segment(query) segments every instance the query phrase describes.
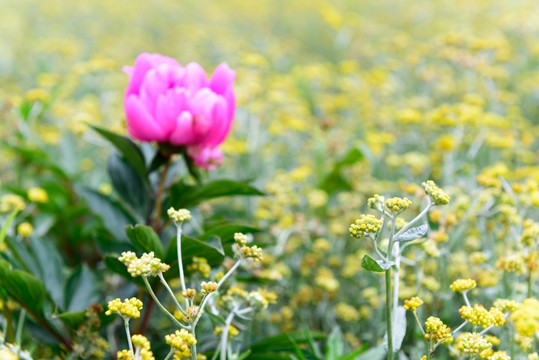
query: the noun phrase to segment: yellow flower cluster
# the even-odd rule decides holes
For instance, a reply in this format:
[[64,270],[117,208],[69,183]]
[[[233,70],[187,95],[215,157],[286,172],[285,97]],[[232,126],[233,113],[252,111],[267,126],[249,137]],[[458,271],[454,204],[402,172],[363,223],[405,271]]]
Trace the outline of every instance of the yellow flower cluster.
[[382,211],[385,200],[384,196],[381,196],[377,194],[375,194],[375,195],[367,200],[367,204],[369,208],[376,210]]
[[247,242],[247,237],[245,234],[241,233],[235,233],[234,235],[234,239],[236,243],[237,244],[241,247],[246,246]]
[[350,305],[343,302],[339,302],[336,306],[335,309],[335,313],[337,318],[345,322],[354,322],[359,320],[360,319],[360,315],[357,309]]
[[393,197],[386,200],[385,203],[386,207],[390,210],[391,213],[395,215],[399,214],[408,208],[412,203],[408,198]]
[[168,209],[167,213],[170,219],[174,221],[174,223],[179,224],[180,224],[191,219],[191,215],[190,211],[186,209],[182,209],[176,210],[172,207]]
[[528,298],[523,301],[518,307],[518,308],[513,311],[510,316],[514,322],[515,328],[520,335],[527,337],[532,337],[539,329],[539,300],[532,298]]
[[172,347],[175,351],[175,355],[178,359],[191,358],[191,347],[195,345],[197,341],[193,334],[190,333],[184,329],[176,330],[175,333],[171,334],[165,336],[166,343]]
[[151,350],[151,345],[147,338],[145,336],[138,334],[136,334],[131,337],[133,345],[136,349],[135,353],[139,355],[139,357],[143,360],[155,360],[153,354]]
[[486,350],[490,349],[492,345],[485,337],[477,333],[462,333],[456,340],[456,346],[459,351],[463,354],[468,355],[479,356]]
[[130,299],[126,299],[122,302],[119,298],[117,298],[108,302],[108,309],[105,314],[110,315],[116,313],[120,315],[125,318],[140,318],[140,311],[143,306],[142,301],[134,297]]
[[523,228],[522,235],[520,240],[523,245],[527,247],[530,247],[537,243],[537,242],[539,238],[539,224],[534,222],[530,220],[530,221],[526,220],[523,224]]
[[459,309],[462,319],[469,321],[472,325],[479,325],[486,328],[492,325],[496,327],[503,325],[505,322],[505,317],[502,311],[495,307],[491,307],[491,309],[487,311],[482,305],[475,304],[473,308],[467,305],[463,306]]
[[207,259],[200,257],[193,257],[193,260],[191,264],[186,267],[187,271],[193,273],[197,272],[201,274],[202,277],[207,278],[209,277],[211,272],[211,268],[207,261]]
[[363,238],[367,234],[371,233],[373,234],[379,232],[383,224],[383,221],[378,219],[373,215],[367,214],[362,214],[354,223],[350,225],[349,231],[352,236],[359,239]]
[[425,323],[425,333],[424,338],[429,341],[434,341],[432,342],[436,343],[441,341],[444,344],[451,343],[453,340],[451,333],[451,329],[444,324],[438,317],[430,316]]
[[403,306],[405,310],[414,312],[415,311],[424,303],[422,299],[418,297],[413,297],[404,301],[404,306]]
[[496,263],[496,267],[503,270],[507,272],[515,272],[521,274],[526,273],[526,264],[525,259],[522,253],[517,252],[513,253],[510,253],[505,256],[501,256]]
[[215,282],[211,282],[213,281],[208,282],[202,281],[201,283],[201,287],[202,291],[200,292],[204,295],[206,295],[208,294],[216,291],[218,287],[218,284]]
[[197,291],[196,293],[196,289],[188,288],[186,290],[181,292],[182,296],[186,298],[191,299],[195,298]]
[[519,305],[516,301],[507,299],[496,299],[493,305],[501,311],[505,313],[506,312],[511,312],[517,309]]
[[248,247],[249,246],[244,246],[239,248],[239,253],[241,257],[246,258],[252,259],[255,262],[260,262],[263,258],[263,254],[262,249],[255,245],[254,246]]
[[[230,325],[228,329],[228,339],[232,339],[233,338],[239,334],[239,330],[233,325]],[[223,327],[221,326],[217,326],[214,331],[214,335],[218,337],[223,333]]]
[[7,194],[0,197],[0,213],[4,213],[11,212],[15,210],[22,211],[26,208],[26,204],[23,198],[20,196],[13,194]]
[[170,266],[161,262],[161,260],[155,257],[154,252],[144,253],[139,259],[134,252],[129,251],[121,253],[123,254],[117,259],[126,265],[129,273],[132,277],[136,277],[141,276],[145,277],[150,276],[156,276],[160,273],[165,272],[170,268]]
[[429,197],[431,198],[435,205],[446,205],[449,203],[450,199],[449,195],[446,193],[431,180],[422,183],[423,188]]
[[497,351],[493,353],[486,359],[489,360],[511,360],[511,357],[504,351]]
[[476,281],[470,278],[465,278],[467,279],[458,279],[453,282],[450,286],[450,289],[454,292],[466,292],[476,287],[477,285]]

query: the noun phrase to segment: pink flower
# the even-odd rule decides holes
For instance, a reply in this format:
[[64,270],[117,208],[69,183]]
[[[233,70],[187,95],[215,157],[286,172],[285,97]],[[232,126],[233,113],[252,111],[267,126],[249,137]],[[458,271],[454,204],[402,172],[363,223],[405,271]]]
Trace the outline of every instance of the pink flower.
[[124,70],[130,77],[124,100],[129,135],[141,141],[168,143],[177,146],[186,146],[190,155],[198,166],[205,168],[214,168],[222,163],[222,153],[217,148],[226,138],[231,127],[235,111],[235,98],[233,88],[236,73],[225,63],[220,64],[208,80],[204,70],[198,63],[191,63],[183,67],[174,59],[157,54],[143,53],[137,57],[134,67],[125,67]]

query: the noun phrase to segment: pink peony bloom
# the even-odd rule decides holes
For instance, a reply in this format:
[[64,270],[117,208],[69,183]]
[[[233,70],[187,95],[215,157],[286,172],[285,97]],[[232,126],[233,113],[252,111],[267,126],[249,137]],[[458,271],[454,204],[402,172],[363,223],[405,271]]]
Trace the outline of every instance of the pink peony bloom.
[[143,53],[137,57],[134,67],[125,67],[124,70],[130,77],[124,100],[129,135],[141,141],[168,143],[177,146],[186,146],[189,154],[198,166],[209,169],[219,166],[222,161],[222,153],[217,147],[224,141],[231,127],[235,111],[235,98],[233,88],[236,73],[225,63],[220,64],[208,80],[204,70],[198,63],[191,63],[183,67],[174,59],[157,54]]

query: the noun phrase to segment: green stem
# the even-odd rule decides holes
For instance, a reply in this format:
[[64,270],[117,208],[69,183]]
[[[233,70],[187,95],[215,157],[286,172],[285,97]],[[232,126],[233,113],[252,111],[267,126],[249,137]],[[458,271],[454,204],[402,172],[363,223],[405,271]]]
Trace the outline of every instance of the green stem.
[[174,293],[166,281],[162,273],[159,273],[158,276],[161,282],[167,290],[174,301],[174,302],[183,314],[185,314],[185,310],[183,308],[179,303]]
[[174,323],[182,328],[186,329],[190,329],[191,328],[185,325],[184,325],[177,320],[160,302],[153,291],[146,277],[143,276],[142,278],[152,298],[158,306]]
[[532,298],[533,296],[533,285],[532,272],[530,271],[527,278],[528,291],[527,294],[528,298]]
[[[192,360],[196,360],[197,358],[197,347],[195,343],[192,347],[191,352],[191,356]],[[195,330],[196,330],[195,327],[192,327],[192,334],[196,339]]]
[[[180,279],[182,291],[184,292],[186,291],[186,287],[183,269],[182,254],[181,245],[181,241],[182,233],[181,224],[177,224],[177,251],[178,263]],[[187,298],[185,298],[185,304],[186,308],[189,307],[189,302]]]
[[134,353],[134,351],[131,338],[129,326],[129,318],[125,317],[127,318],[124,318],[124,325],[126,333],[129,349],[133,355]]
[[169,360],[174,353],[175,352],[174,349],[171,349],[164,360]]
[[26,313],[26,311],[25,310],[21,308],[17,325],[17,328],[15,338],[15,343],[20,345],[22,337],[22,330],[23,330]]
[[13,342],[15,337],[14,333],[13,320],[11,311],[8,309],[7,302],[4,307],[4,311],[3,312],[6,322],[6,336],[7,342]]
[[393,356],[392,329],[392,322],[391,291],[391,268],[385,272],[386,292],[386,315],[387,333],[387,337],[388,355],[387,360],[393,360]]
[[166,179],[167,174],[172,161],[172,156],[169,156],[162,171],[160,180],[157,193],[156,195],[155,214],[153,227],[156,232],[160,232],[160,226],[162,207],[162,200]]
[[222,332],[221,339],[221,360],[226,360],[227,355],[228,339],[228,334],[229,328],[233,320],[235,314],[235,310],[237,310],[237,307],[235,307],[228,316],[226,320],[225,325]]

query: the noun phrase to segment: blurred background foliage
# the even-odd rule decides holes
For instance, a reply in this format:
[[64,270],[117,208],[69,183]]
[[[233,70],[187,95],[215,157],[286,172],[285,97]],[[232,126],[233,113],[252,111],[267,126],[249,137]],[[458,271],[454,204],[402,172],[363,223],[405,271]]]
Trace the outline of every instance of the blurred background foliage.
[[[266,260],[255,279],[279,294],[279,302],[267,319],[271,326],[257,325],[258,337],[297,329],[301,318],[309,328],[329,332],[340,324],[349,349],[378,344],[384,329],[365,331],[373,319],[382,319],[380,278],[361,271],[358,259],[372,248],[348,237],[347,228],[373,193],[396,195],[405,193],[413,199],[416,211],[422,198],[414,185],[431,177],[448,190],[455,202],[447,213],[431,220],[432,240],[447,250],[426,259],[420,270],[403,271],[404,295],[422,294],[428,302],[427,312],[452,320],[457,306],[436,299],[453,299],[447,285],[459,275],[482,279],[486,291],[479,299],[491,302],[498,296],[522,296],[518,284],[527,282],[521,274],[508,274],[496,264],[502,255],[520,248],[505,235],[522,230],[521,220],[536,215],[539,202],[538,130],[539,126],[539,5],[535,0],[493,1],[388,1],[319,0],[269,1],[106,1],[0,1],[0,194],[16,193],[26,198],[28,189],[37,185],[47,191],[49,202],[28,206],[13,226],[27,220],[34,225],[33,238],[45,239],[54,259],[59,283],[67,283],[60,294],[53,284],[47,287],[59,309],[69,310],[74,279],[89,276],[95,283],[82,308],[116,295],[119,289],[130,295],[136,288],[120,287],[119,279],[105,276],[104,254],[125,249],[125,234],[106,221],[111,216],[96,199],[103,195],[119,201],[105,169],[111,148],[87,124],[125,134],[123,94],[128,78],[120,69],[131,64],[140,52],[157,52],[177,59],[182,65],[194,60],[210,70],[224,60],[237,72],[238,111],[232,133],[223,146],[225,162],[222,168],[207,175],[208,179],[228,178],[251,180],[270,196],[262,198],[216,200],[194,207],[195,215],[205,226],[191,230],[198,235],[227,218],[263,229],[258,241],[269,246]],[[12,228],[6,243],[22,242],[35,259],[35,246]],[[484,252],[489,260],[475,264],[466,252]],[[405,350],[415,359],[419,350],[408,344]],[[25,269],[46,280],[43,269]],[[186,172],[179,163],[175,173]],[[94,191],[89,198],[82,188]],[[43,334],[44,341],[55,342]]]

